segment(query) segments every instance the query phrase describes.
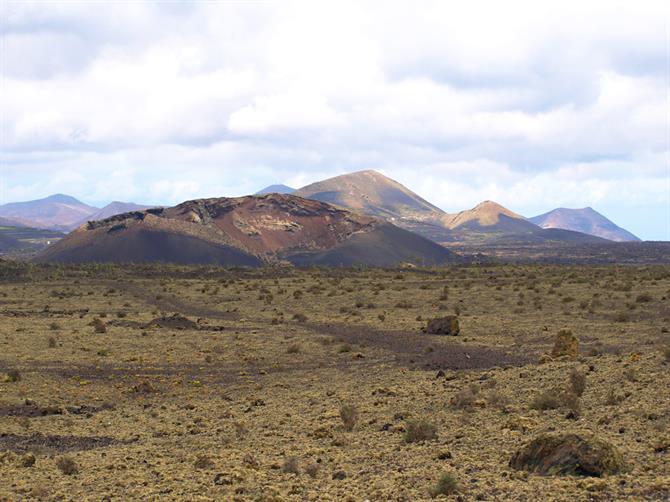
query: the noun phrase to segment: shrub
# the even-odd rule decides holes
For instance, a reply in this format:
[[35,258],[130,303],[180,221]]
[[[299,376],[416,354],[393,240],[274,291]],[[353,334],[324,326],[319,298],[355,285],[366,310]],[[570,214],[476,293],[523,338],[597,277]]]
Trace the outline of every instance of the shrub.
[[614,319],[616,323],[617,322],[622,323],[629,322],[630,318],[630,316],[625,312],[620,312],[616,314]]
[[609,406],[614,406],[620,403],[627,398],[623,395],[617,392],[613,388],[609,390],[605,400],[605,404]]
[[434,425],[424,420],[411,420],[407,422],[404,438],[406,443],[410,443],[434,440],[437,439],[437,427]]
[[305,322],[307,321],[307,317],[305,314],[301,313],[297,313],[293,315],[293,320],[294,320],[298,322]]
[[56,339],[53,337],[49,337],[48,342],[48,347],[51,348],[55,348],[57,345]]
[[199,455],[196,459],[194,463],[194,467],[197,469],[212,469],[214,466],[214,462],[208,456],[204,455]]
[[56,461],[56,465],[61,472],[66,475],[71,475],[78,474],[79,470],[77,465],[73,458],[66,456],[60,458]]
[[296,354],[300,352],[301,350],[301,346],[297,343],[295,343],[288,346],[287,351],[288,354]]
[[435,486],[431,489],[430,493],[431,497],[435,498],[440,495],[450,495],[456,493],[458,490],[458,485],[457,481],[455,477],[452,473],[444,473],[440,478]]
[[652,296],[648,293],[642,293],[637,296],[635,301],[638,303],[647,303],[652,301],[653,300]]
[[537,396],[536,397],[531,404],[530,407],[537,410],[550,410],[562,408],[566,408],[576,414],[579,413],[580,408],[579,401],[579,397],[570,389],[568,390],[556,387],[546,390]]
[[312,478],[316,478],[318,474],[319,470],[319,466],[320,465],[315,462],[313,462],[306,466],[304,470],[306,474],[307,474]]
[[492,390],[488,393],[487,397],[487,401],[490,405],[495,407],[499,409],[503,409],[509,406],[511,401],[510,397],[506,394],[504,394],[499,391]]
[[51,322],[49,326],[50,330],[55,331],[60,330],[61,328],[61,326],[56,322]]
[[358,411],[355,405],[345,403],[340,407],[339,414],[345,429],[350,432],[355,426],[358,419]]
[[94,329],[94,332],[100,334],[105,333],[107,332],[107,328],[105,323],[99,318],[95,318],[91,323]]
[[463,389],[455,394],[452,398],[450,402],[454,407],[462,409],[469,408],[473,406],[479,392],[479,388],[476,384],[472,384],[467,388]]
[[21,380],[21,375],[18,369],[10,369],[7,373],[6,380],[9,382],[17,382]]
[[586,385],[586,375],[582,372],[575,368],[572,371],[569,378],[570,388],[575,395],[579,397],[583,395]]
[[296,475],[300,474],[299,462],[296,456],[291,456],[286,458],[285,459],[282,468],[282,472],[296,474]]

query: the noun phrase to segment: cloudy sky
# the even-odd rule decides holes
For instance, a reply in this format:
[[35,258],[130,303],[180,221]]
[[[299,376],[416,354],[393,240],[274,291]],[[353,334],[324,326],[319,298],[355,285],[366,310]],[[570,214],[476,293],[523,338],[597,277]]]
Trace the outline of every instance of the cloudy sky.
[[491,198],[528,217],[558,207],[593,207],[642,238],[670,240],[670,8],[667,1],[559,1],[555,2],[341,1],[174,2],[108,1],[0,1],[0,132],[2,139],[0,174],[0,203],[37,198],[59,191],[99,205],[115,199],[168,205],[194,197],[248,194],[274,182],[297,187],[326,177],[362,169],[376,169],[394,178],[450,213]]

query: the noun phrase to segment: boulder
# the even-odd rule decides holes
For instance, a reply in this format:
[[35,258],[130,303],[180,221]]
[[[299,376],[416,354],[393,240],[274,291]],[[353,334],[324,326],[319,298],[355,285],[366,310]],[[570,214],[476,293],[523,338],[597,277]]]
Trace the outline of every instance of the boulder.
[[587,439],[575,434],[552,435],[546,434],[535,439],[515,453],[512,457],[509,464],[514,469],[527,471],[543,475],[569,475],[599,477],[620,472],[624,466],[623,458],[614,446],[609,443],[596,438]]
[[428,321],[427,325],[424,331],[428,334],[455,336],[459,335],[460,331],[458,316],[454,315],[449,315],[447,316],[433,319]]
[[554,358],[562,357],[575,358],[579,355],[579,342],[576,336],[569,329],[561,329],[556,336],[554,346],[550,355]]

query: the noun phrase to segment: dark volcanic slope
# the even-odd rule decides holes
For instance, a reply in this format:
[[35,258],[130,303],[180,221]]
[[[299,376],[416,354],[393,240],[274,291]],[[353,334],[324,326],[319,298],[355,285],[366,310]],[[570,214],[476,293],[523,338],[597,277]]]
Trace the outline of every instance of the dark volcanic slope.
[[19,249],[23,246],[20,241],[10,236],[0,233],[0,252],[3,252],[15,249]]
[[544,228],[556,228],[580,232],[619,242],[628,241],[639,241],[640,239],[626,230],[618,226],[598,212],[589,207],[581,209],[558,208],[544,214],[530,218],[530,221]]
[[350,265],[354,263],[372,265],[390,265],[405,261],[433,264],[458,259],[457,255],[426,239],[368,216],[363,216],[319,202],[289,195],[271,194],[262,196],[194,200],[169,208],[158,208],[127,213],[81,227],[40,254],[37,259],[43,261],[74,262],[130,261],[141,262],[153,261],[255,266],[264,263],[286,261],[297,264]]

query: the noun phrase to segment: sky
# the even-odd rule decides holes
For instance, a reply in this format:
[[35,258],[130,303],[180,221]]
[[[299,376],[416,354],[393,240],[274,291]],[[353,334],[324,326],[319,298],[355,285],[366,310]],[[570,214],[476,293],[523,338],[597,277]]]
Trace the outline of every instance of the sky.
[[449,213],[469,208],[488,198],[528,217],[559,207],[592,207],[645,240],[670,240],[670,1],[432,1],[203,1],[199,2],[85,1],[0,1],[0,203],[38,198],[62,192],[98,206],[113,200],[169,205],[193,198],[245,195],[277,182],[298,187],[333,175],[373,168],[397,180]]

